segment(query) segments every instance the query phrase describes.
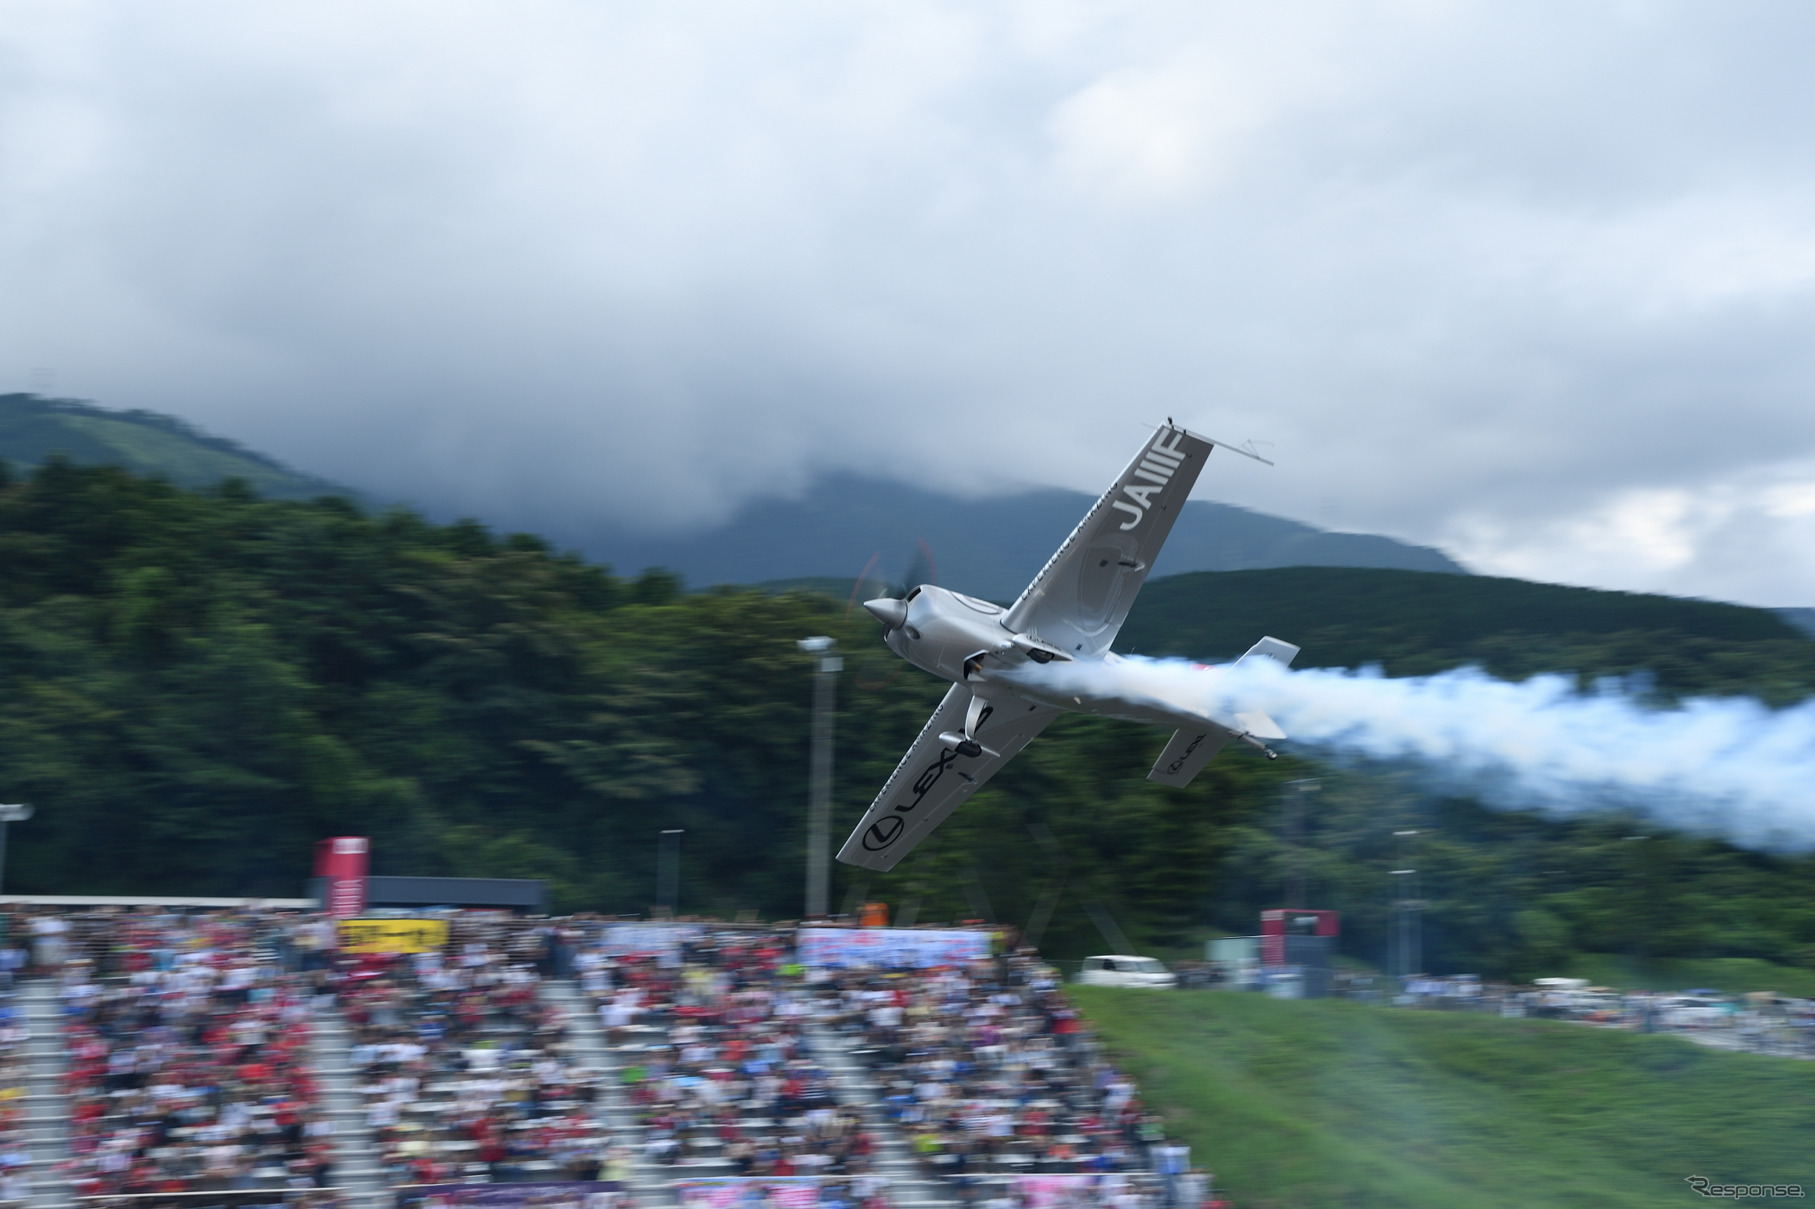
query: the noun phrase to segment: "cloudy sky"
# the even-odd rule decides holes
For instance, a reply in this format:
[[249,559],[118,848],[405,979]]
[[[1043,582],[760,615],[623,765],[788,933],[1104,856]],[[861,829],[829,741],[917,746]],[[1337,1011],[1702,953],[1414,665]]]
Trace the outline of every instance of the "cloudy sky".
[[1263,441],[1278,467],[1213,462],[1200,494],[1326,525],[1438,544],[1484,572],[1776,604],[1815,604],[1815,79],[1815,8],[1789,3],[1069,3],[661,3],[0,3],[0,384],[171,412],[371,493],[518,523],[702,525],[754,494],[797,490],[819,472],[850,468],[985,494],[1035,482],[1099,491],[1152,422],[1169,415],[1221,439]]

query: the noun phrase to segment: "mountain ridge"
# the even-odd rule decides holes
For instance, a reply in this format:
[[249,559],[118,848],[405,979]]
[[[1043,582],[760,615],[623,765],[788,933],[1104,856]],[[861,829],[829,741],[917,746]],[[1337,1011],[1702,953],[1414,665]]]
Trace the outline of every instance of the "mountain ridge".
[[[872,575],[899,579],[923,541],[932,552],[939,579],[977,595],[1013,599],[1096,500],[1086,493],[1046,487],[972,501],[906,483],[836,472],[822,477],[800,496],[750,499],[721,525],[678,535],[652,536],[618,528],[577,533],[559,515],[534,519],[532,527],[593,559],[631,572],[655,566],[673,571],[694,587],[857,576],[876,554],[882,556]],[[229,478],[241,478],[261,495],[280,500],[339,494],[373,507],[373,498],[323,478],[294,470],[280,461],[172,416],[143,410],[115,411],[84,401],[18,393],[0,395],[0,457],[25,470],[59,454],[80,465],[114,465],[191,489],[208,489]],[[1293,566],[1355,566],[1465,574],[1469,571],[1440,551],[1379,535],[1334,532],[1229,504],[1195,500],[1188,502],[1155,568],[1156,575]],[[453,514],[428,502],[422,511],[445,520]]]
[[[690,585],[762,584],[823,578],[853,580],[879,555],[866,577],[898,582],[912,563],[926,560],[919,543],[930,549],[932,577],[944,585],[991,599],[1014,599],[1086,513],[1097,497],[1050,487],[968,501],[907,484],[835,473],[824,477],[798,498],[767,497],[748,502],[723,524],[698,533],[655,538],[623,532],[600,534],[584,545],[588,555],[621,569],[661,566],[682,576]],[[1353,566],[1469,575],[1469,570],[1440,551],[1378,535],[1337,533],[1222,502],[1188,501],[1153,571],[1155,578],[1197,571],[1250,570],[1289,566]]]

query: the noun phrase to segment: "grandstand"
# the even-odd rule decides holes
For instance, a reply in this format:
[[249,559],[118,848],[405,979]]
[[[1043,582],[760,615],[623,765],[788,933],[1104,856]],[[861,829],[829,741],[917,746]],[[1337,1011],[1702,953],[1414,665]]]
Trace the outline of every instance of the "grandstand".
[[1106,1063],[1060,994],[1053,972],[1031,955],[991,955],[988,934],[777,929],[748,925],[532,918],[491,911],[446,910],[421,919],[338,924],[299,906],[9,904],[0,962],[10,983],[0,1001],[0,1205],[11,1207],[237,1205],[380,1207],[574,1203],[596,1208],[770,1204],[906,1209],[1068,1204],[1197,1208],[1181,1158],[1128,1079]]

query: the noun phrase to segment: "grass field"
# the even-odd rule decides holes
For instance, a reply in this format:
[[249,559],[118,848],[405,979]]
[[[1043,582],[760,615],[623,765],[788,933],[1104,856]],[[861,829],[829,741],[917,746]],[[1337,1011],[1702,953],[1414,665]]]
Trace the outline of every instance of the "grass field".
[[1815,1063],[1706,1049],[1676,1038],[1628,1034],[1562,1023],[1394,1009],[1342,1001],[1287,1002],[1240,994],[1074,988],[1075,998],[1142,1090],[1240,1209],[1364,1207],[1688,1206],[1702,1201],[1683,1180],[1697,1174],[1728,1183],[1798,1183],[1815,1195]]
[[1579,954],[1570,959],[1564,974],[1589,979],[1591,983],[1626,990],[1646,989],[1664,991],[1710,988],[1730,993],[1766,991],[1803,998],[1815,998],[1815,970],[1781,965],[1751,958],[1652,959],[1643,961],[1603,954]]

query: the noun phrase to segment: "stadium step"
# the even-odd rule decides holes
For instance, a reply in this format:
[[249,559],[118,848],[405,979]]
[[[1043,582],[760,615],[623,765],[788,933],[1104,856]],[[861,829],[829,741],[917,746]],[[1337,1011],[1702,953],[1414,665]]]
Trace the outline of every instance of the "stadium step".
[[332,1183],[342,1191],[351,1209],[389,1209],[393,1199],[381,1163],[381,1159],[361,1102],[356,1074],[350,1064],[351,1035],[337,1009],[318,1004],[311,1022],[310,1047],[313,1067],[322,1096],[320,1108],[333,1125],[335,1165]]
[[55,979],[41,978],[18,983],[15,993],[16,1002],[24,1016],[29,1033],[25,1046],[28,1141],[31,1166],[29,1199],[25,1203],[32,1209],[72,1209],[75,1203],[62,1165],[69,1157],[69,1120],[65,1084],[67,1053],[59,989]]
[[644,1161],[643,1131],[625,1097],[621,1081],[621,1069],[606,1040],[590,1004],[573,980],[550,978],[539,983],[539,996],[564,1010],[570,1032],[573,1063],[582,1069],[603,1074],[600,1099],[593,1104],[594,1117],[608,1127],[615,1145],[621,1145],[630,1153],[631,1183],[634,1192],[645,1203],[669,1198],[654,1195],[664,1184]]
[[896,1209],[960,1209],[960,1201],[944,1183],[926,1177],[903,1135],[882,1109],[882,1089],[850,1052],[849,1039],[819,1023],[807,1024],[804,1034],[813,1053],[831,1075],[840,1102],[857,1110],[878,1142],[874,1163],[876,1171],[888,1180]]
[[[633,1184],[645,1203],[671,1204],[683,1182],[691,1179],[735,1176],[737,1170],[731,1162],[705,1158],[686,1159],[673,1164],[654,1164],[644,1161],[646,1130],[637,1120],[622,1086],[623,1053],[642,1053],[641,1043],[615,1048],[609,1045],[586,999],[570,980],[550,980],[544,984],[543,995],[567,1010],[576,1041],[576,1061],[607,1073],[606,1090],[599,1112],[633,1154]],[[872,1163],[877,1174],[887,1180],[894,1209],[959,1209],[958,1203],[942,1184],[926,1178],[905,1142],[880,1110],[880,1096],[865,1082],[861,1068],[838,1050],[838,1037],[814,1032],[807,1038],[817,1057],[826,1064],[841,1102],[856,1108],[879,1143]],[[664,1029],[633,1025],[632,1033],[644,1043],[665,1040]]]

